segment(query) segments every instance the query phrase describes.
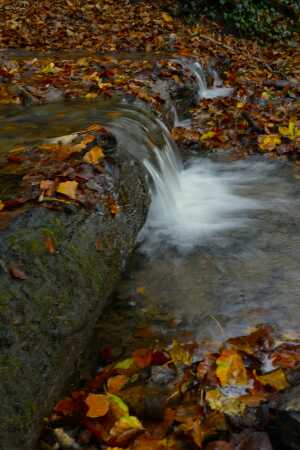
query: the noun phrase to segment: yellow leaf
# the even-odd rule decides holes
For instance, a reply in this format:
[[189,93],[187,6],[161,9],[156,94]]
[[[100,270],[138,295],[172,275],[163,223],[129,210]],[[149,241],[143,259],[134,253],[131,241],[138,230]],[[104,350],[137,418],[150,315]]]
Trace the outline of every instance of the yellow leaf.
[[216,374],[222,386],[227,385],[235,384],[242,385],[247,385],[248,381],[247,373],[242,358],[237,351],[233,350],[229,350],[225,349],[220,356],[216,361],[217,367]]
[[134,362],[133,358],[128,358],[126,359],[121,361],[116,364],[115,367],[117,369],[122,369],[127,370],[133,366]]
[[240,109],[242,109],[245,105],[245,103],[241,102],[237,102],[236,107]]
[[124,434],[123,433],[127,432],[131,430],[137,430],[135,431],[142,430],[143,426],[137,417],[128,415],[122,417],[117,421],[115,423],[113,427],[110,431],[110,435],[114,437],[120,437]]
[[5,206],[3,202],[0,200],[0,211],[2,211],[3,210]]
[[121,412],[122,416],[125,415],[126,417],[129,413],[129,411],[128,407],[122,399],[116,395],[110,394],[108,394],[109,399],[112,404],[115,404],[120,412]]
[[62,69],[57,68],[53,62],[50,63],[41,70],[41,73],[50,74],[56,73],[57,72],[61,70]]
[[192,362],[192,357],[189,352],[186,351],[181,344],[180,344],[175,340],[174,340],[171,348],[169,351],[170,355],[172,359],[175,364],[179,364],[190,365]]
[[202,141],[204,141],[211,138],[215,136],[217,134],[213,131],[209,131],[203,134],[202,135],[200,139]]
[[173,18],[168,14],[164,12],[163,11],[162,16],[163,20],[168,23],[173,22]]
[[261,384],[266,385],[272,386],[274,388],[279,391],[280,390],[286,389],[289,385],[286,378],[285,374],[281,368],[264,375],[257,375],[255,370],[254,373],[255,377]]
[[103,160],[104,154],[102,148],[98,146],[96,146],[94,147],[84,155],[83,160],[84,161],[90,164],[97,164],[102,158]]
[[270,93],[269,93],[265,91],[261,94],[261,98],[265,100],[269,100],[271,97]]
[[138,287],[136,290],[137,293],[143,295],[145,294],[145,288],[143,287]]
[[230,416],[242,416],[246,408],[246,405],[240,401],[239,397],[227,397],[223,395],[216,389],[206,392],[206,399],[211,409],[214,410],[220,411]]
[[88,92],[85,96],[85,98],[89,100],[92,99],[96,98],[98,96],[97,93],[93,92],[89,93]]
[[300,130],[298,127],[297,129],[296,123],[294,120],[290,120],[289,123],[288,127],[279,127],[279,130],[280,134],[292,140],[298,137],[300,137]]
[[78,185],[79,184],[75,181],[65,181],[67,182],[63,182],[59,183],[55,191],[66,196],[74,200],[76,199],[76,193]]
[[89,409],[87,413],[87,417],[92,418],[102,417],[106,415],[109,409],[110,405],[109,401],[106,395],[100,394],[89,394],[85,401],[86,404],[88,405]]
[[270,151],[275,149],[277,145],[281,144],[281,139],[279,135],[273,134],[269,134],[271,135],[263,135],[259,136],[258,141],[260,149],[264,151]]

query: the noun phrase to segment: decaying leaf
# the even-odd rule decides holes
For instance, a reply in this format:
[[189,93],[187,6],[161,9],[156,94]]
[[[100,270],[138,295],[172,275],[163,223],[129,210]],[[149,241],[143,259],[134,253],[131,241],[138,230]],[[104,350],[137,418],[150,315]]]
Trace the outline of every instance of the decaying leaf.
[[192,361],[192,357],[189,352],[185,350],[183,346],[175,340],[174,340],[170,349],[169,352],[173,362],[176,364],[190,365]]
[[216,362],[217,365],[216,374],[222,386],[234,384],[237,385],[246,385],[248,382],[247,372],[243,362],[242,358],[238,352],[234,350],[225,349],[219,357]]
[[9,271],[12,277],[18,280],[25,280],[28,278],[25,272],[18,268],[15,264],[11,264],[9,267]]
[[240,416],[244,414],[246,407],[245,403],[244,403],[237,397],[228,397],[223,395],[219,390],[215,389],[216,390],[211,390],[206,393],[206,399],[211,409],[214,410],[220,411],[230,416]]
[[92,418],[96,418],[105,416],[109,410],[110,404],[109,400],[107,396],[103,394],[89,394],[85,401],[85,402],[89,408],[89,409],[87,413],[87,417]]
[[67,182],[63,182],[59,183],[55,191],[66,196],[74,200],[76,200],[76,193],[78,185],[78,182],[74,181],[65,181]]

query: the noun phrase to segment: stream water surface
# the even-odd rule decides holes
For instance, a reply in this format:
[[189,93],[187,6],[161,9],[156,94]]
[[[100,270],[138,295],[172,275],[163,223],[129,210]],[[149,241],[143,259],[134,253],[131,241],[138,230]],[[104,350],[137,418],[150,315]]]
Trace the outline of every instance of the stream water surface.
[[267,322],[290,334],[297,333],[300,314],[299,294],[300,290],[300,183],[293,175],[293,168],[287,164],[270,162],[255,158],[240,162],[229,162],[226,153],[208,158],[192,156],[183,162],[167,128],[159,119],[137,102],[117,97],[90,103],[74,102],[33,107],[25,110],[15,107],[1,111],[0,152],[5,154],[12,146],[70,134],[93,122],[100,122],[115,134],[121,147],[143,161],[148,171],[152,195],[152,203],[145,226],[140,233],[136,251],[110,305],[104,312],[105,321],[98,322],[98,347],[113,346],[126,352],[150,339],[163,339],[167,341],[179,334],[188,339],[192,337],[205,342],[206,348],[216,345],[227,337],[246,333],[259,323]]

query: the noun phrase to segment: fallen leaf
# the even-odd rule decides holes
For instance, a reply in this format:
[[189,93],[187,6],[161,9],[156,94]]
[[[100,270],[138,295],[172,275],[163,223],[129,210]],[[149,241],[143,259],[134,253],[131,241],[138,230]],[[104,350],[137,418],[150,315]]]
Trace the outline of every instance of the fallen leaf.
[[219,390],[216,389],[206,392],[206,400],[212,410],[220,411],[230,416],[240,416],[244,414],[246,407],[245,403],[241,402],[241,400],[237,397],[227,397],[221,394]]
[[163,11],[162,16],[163,20],[168,23],[173,22],[173,18],[168,14],[164,12]]
[[55,191],[66,196],[74,200],[76,200],[76,193],[78,185],[78,182],[74,181],[65,181],[67,182],[63,182],[59,183]]
[[92,418],[102,417],[106,415],[109,409],[110,405],[110,404],[109,400],[107,396],[102,394],[89,394],[85,401],[86,404],[88,405],[89,409],[87,413],[87,417]]
[[132,358],[127,358],[123,360],[118,362],[118,363],[114,365],[115,369],[122,369],[127,370],[131,368],[134,364],[134,359]]
[[139,349],[133,352],[133,359],[136,365],[140,368],[145,368],[151,365],[152,359],[152,350],[148,349]]
[[117,411],[115,408],[114,411],[118,413],[116,414],[119,416],[125,416],[129,415],[129,411],[128,407],[124,401],[118,396],[113,394],[108,394],[108,397],[111,403],[112,407],[116,406],[117,407]]
[[45,238],[44,241],[45,246],[48,251],[50,254],[54,254],[56,251],[56,249],[52,239],[50,238]]
[[254,371],[255,378],[262,384],[264,385],[268,385],[274,388],[279,391],[287,388],[289,385],[286,378],[285,374],[281,368],[266,374],[262,375],[257,375],[256,371]]
[[3,210],[5,206],[3,202],[0,200],[0,211],[2,211]]
[[107,388],[109,393],[114,394],[118,393],[121,389],[125,386],[129,379],[130,378],[125,375],[117,375],[108,379],[107,384]]
[[84,155],[83,160],[85,162],[91,164],[97,164],[100,160],[104,158],[104,154],[102,148],[98,146],[96,146],[94,147]]
[[172,361],[176,364],[190,365],[192,362],[192,357],[189,352],[186,351],[183,346],[176,341],[177,340],[173,340],[172,346],[169,351],[169,353],[172,359]]
[[275,149],[277,145],[281,144],[281,139],[279,135],[275,134],[271,134],[269,135],[263,135],[259,136],[258,140],[259,148],[264,151],[270,151]]
[[9,266],[9,271],[12,277],[18,280],[26,280],[28,278],[25,272],[19,269],[16,265],[13,264]]
[[216,374],[222,386],[234,384],[235,385],[247,385],[248,381],[247,373],[242,358],[238,352],[234,350],[225,349],[216,361],[217,367]]
[[294,120],[290,120],[289,123],[288,127],[279,127],[279,131],[281,135],[287,137],[291,140],[295,139],[298,137],[300,137],[300,128],[297,128],[296,123]]
[[203,141],[207,140],[215,136],[217,134],[213,131],[209,131],[201,135],[200,140]]

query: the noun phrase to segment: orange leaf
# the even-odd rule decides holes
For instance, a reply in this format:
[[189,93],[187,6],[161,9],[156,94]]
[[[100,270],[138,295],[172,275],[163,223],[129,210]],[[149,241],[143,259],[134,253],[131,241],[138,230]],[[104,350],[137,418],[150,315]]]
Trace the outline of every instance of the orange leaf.
[[92,418],[102,417],[106,415],[109,409],[110,403],[106,395],[100,394],[89,394],[85,401],[86,404],[88,405],[89,409],[87,413],[87,417]]
[[145,349],[141,348],[143,349],[139,349],[133,352],[133,358],[136,365],[141,368],[145,368],[149,366],[150,366],[152,359],[152,350],[148,349]]
[[50,254],[54,254],[56,250],[55,247],[55,246],[51,238],[45,238],[44,241],[45,246]]
[[108,379],[107,383],[107,387],[108,391],[109,392],[113,394],[117,394],[126,384],[129,379],[126,375],[117,375]]
[[83,160],[84,161],[90,164],[97,164],[104,156],[103,150],[98,146],[96,146],[94,147],[84,155]]
[[2,211],[3,210],[5,206],[3,202],[0,200],[0,211]]
[[225,349],[220,356],[216,361],[217,366],[216,373],[217,376],[220,381],[221,385],[227,385],[234,384],[245,385],[248,381],[246,369],[243,362],[242,358],[237,351],[233,350],[229,350]]
[[67,182],[63,182],[59,183],[55,191],[66,196],[74,200],[76,199],[76,194],[78,183],[75,181],[65,181]]
[[97,124],[94,124],[90,125],[87,129],[86,127],[85,131],[99,131],[103,130],[103,127],[101,125]]

